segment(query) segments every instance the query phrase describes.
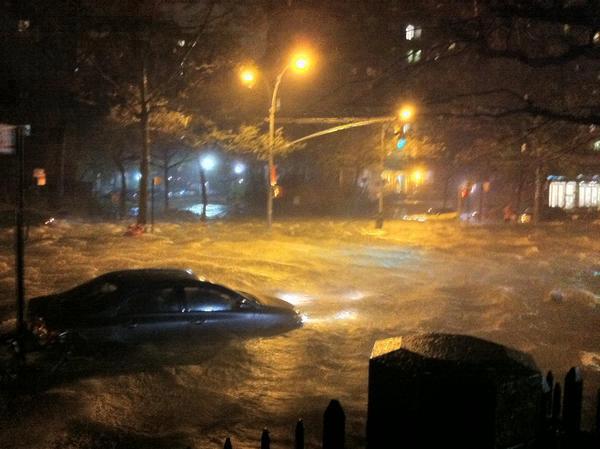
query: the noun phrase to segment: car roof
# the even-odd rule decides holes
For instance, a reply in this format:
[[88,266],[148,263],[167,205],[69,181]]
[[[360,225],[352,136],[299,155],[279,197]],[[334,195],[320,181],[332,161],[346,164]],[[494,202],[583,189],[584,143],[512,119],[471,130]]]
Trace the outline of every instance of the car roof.
[[177,269],[148,268],[146,269],[135,269],[115,271],[103,274],[99,277],[106,281],[122,284],[136,284],[142,282],[158,282],[178,280],[199,280],[198,276],[194,274],[191,270]]

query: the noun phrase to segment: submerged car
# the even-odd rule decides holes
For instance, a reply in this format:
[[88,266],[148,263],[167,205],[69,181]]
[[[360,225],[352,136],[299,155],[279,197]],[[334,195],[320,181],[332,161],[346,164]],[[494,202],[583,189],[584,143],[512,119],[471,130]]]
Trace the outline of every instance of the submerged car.
[[292,305],[280,299],[266,296],[259,297],[200,279],[190,271],[165,269],[138,269],[112,272],[105,274],[65,292],[31,299],[28,305],[28,323],[31,331],[41,344],[53,340],[59,335],[67,334],[83,342],[101,341],[142,342],[176,338],[191,338],[213,332],[223,331],[237,333],[286,328],[290,329],[301,326],[300,315],[295,311]]
[[456,211],[452,209],[446,208],[429,208],[425,213],[408,215],[404,215],[401,219],[408,221],[419,221],[417,222],[435,221],[452,220],[457,219],[458,215]]

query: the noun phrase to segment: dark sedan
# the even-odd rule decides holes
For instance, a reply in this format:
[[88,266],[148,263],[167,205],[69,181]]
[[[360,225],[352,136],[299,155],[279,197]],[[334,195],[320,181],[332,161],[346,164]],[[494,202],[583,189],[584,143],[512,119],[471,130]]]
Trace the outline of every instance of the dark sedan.
[[51,341],[59,334],[67,334],[86,342],[97,341],[141,342],[177,338],[191,338],[213,332],[240,332],[295,328],[301,326],[301,319],[291,304],[277,298],[265,296],[256,296],[202,280],[189,271],[161,269],[122,270],[105,274],[65,292],[31,299],[28,308],[28,320],[31,331],[42,342]]

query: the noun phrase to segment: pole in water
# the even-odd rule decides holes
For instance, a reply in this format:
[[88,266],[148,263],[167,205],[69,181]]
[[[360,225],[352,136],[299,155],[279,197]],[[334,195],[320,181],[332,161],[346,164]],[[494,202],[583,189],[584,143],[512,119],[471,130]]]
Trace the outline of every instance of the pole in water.
[[152,178],[151,183],[151,233],[153,233],[154,229],[154,213],[155,193],[155,180],[156,179]]
[[21,336],[22,332],[25,330],[24,321],[24,298],[25,294],[24,283],[24,242],[23,227],[24,221],[23,217],[24,201],[24,135],[25,129],[21,126],[16,126],[16,133],[17,175],[17,199],[15,219],[16,233],[15,231],[16,245],[15,259],[16,265],[16,281],[17,323],[17,335]]

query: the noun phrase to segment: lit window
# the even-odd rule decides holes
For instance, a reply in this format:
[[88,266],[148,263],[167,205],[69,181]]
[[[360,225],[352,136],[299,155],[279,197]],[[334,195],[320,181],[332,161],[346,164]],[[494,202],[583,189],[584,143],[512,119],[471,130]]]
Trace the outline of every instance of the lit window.
[[18,32],[24,32],[28,30],[30,26],[30,21],[26,19],[21,19],[20,21],[19,19],[17,26]]
[[420,50],[412,50],[412,49],[407,52],[407,59],[408,63],[415,63],[420,61],[421,59],[422,51]]
[[406,27],[405,32],[405,36],[406,40],[420,39],[422,30],[419,28],[411,24],[410,24]]
[[598,141],[595,141],[593,147],[594,151],[600,151],[600,140],[596,140]]
[[181,39],[182,40],[178,40],[177,44],[180,48],[181,47],[185,46],[186,42],[185,40]]
[[593,36],[593,43],[597,45],[598,44],[600,44],[600,31],[598,32],[596,32]]

